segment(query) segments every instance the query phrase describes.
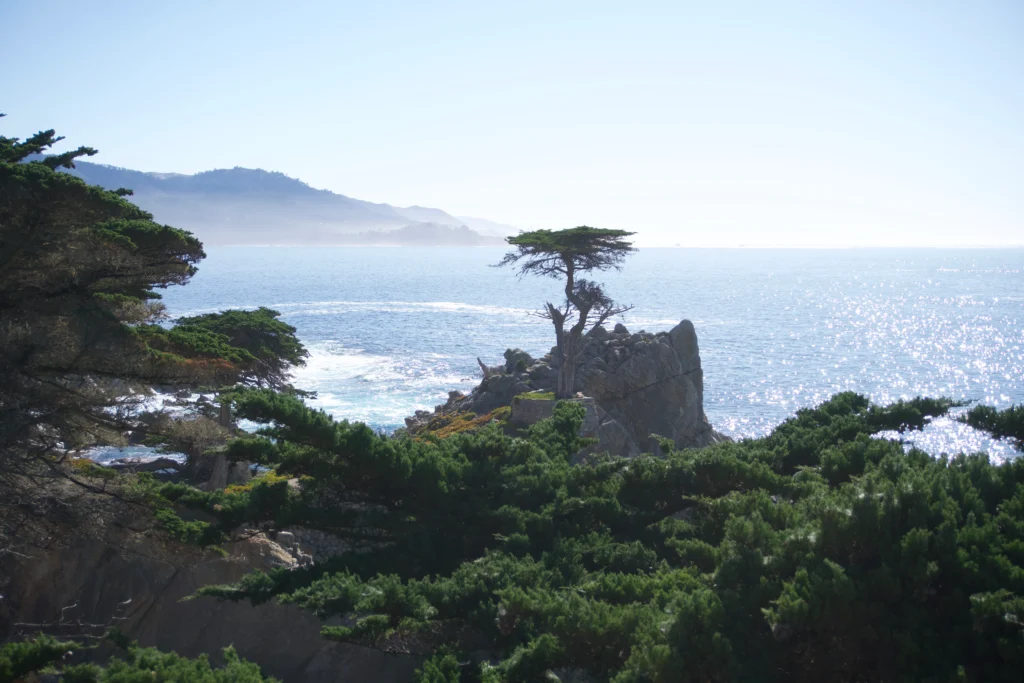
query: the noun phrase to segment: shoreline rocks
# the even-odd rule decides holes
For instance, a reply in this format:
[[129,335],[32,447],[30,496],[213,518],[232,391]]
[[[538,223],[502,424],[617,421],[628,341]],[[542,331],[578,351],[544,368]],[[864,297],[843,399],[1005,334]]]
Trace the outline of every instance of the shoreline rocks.
[[[620,322],[610,331],[603,327],[594,328],[583,340],[575,390],[594,402],[593,426],[584,429],[600,440],[595,450],[630,457],[646,452],[659,453],[661,439],[670,439],[677,448],[700,447],[730,439],[711,428],[703,409],[703,374],[695,328],[689,320],[683,320],[670,331],[655,333],[640,332],[632,333]],[[496,373],[500,366],[488,367],[489,374],[471,393],[450,392],[448,402],[436,407],[434,412],[418,411],[414,417],[406,419],[407,430],[413,436],[436,416],[469,412],[486,414],[502,406],[511,406],[516,415],[516,397],[527,392],[544,392],[554,390],[559,364],[555,349],[538,360],[519,348],[505,351],[504,372]],[[549,408],[533,410],[550,413]]]

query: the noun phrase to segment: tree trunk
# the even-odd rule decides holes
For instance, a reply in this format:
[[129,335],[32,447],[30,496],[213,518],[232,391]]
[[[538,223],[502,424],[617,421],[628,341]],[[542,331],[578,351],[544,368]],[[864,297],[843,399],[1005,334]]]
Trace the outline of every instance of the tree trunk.
[[219,424],[223,427],[230,429],[233,427],[233,424],[231,408],[231,404],[227,402],[221,404],[219,408],[218,419]]
[[561,360],[555,394],[557,399],[566,399],[574,397],[575,392],[576,361],[578,340],[571,333],[566,335],[561,346]]
[[214,457],[213,468],[210,478],[204,485],[200,485],[200,489],[208,491],[215,491],[225,488],[228,484],[228,476],[230,464],[223,453],[219,453]]

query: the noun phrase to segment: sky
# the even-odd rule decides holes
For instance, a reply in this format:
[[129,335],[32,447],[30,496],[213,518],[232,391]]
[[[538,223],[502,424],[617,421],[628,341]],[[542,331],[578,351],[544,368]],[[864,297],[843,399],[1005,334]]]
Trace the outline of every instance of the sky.
[[1024,2],[1017,0],[810,2],[404,2],[230,2],[181,0],[166,3],[0,0],[0,112],[0,135],[23,137],[53,127],[73,146],[87,144],[101,150],[93,161],[141,170],[184,173],[238,166],[276,170],[334,192],[370,201],[441,208],[453,214],[482,217],[527,229],[590,225],[636,231],[639,245],[724,246],[1024,246]]

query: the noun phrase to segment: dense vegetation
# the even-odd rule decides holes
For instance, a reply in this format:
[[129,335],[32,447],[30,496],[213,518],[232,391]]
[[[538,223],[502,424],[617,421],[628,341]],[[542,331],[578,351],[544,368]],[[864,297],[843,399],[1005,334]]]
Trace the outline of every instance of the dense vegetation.
[[61,140],[48,130],[24,141],[0,136],[0,422],[0,467],[9,467],[17,454],[48,455],[64,444],[75,445],[98,441],[114,429],[109,411],[125,391],[114,391],[106,377],[126,381],[176,381],[192,376],[215,375],[221,366],[216,362],[194,361],[149,349],[134,327],[160,318],[163,312],[154,289],[187,282],[203,254],[200,242],[186,232],[157,224],[119,193],[102,191],[56,169],[73,165],[74,157],[95,152],[87,148],[34,161],[27,160]]
[[[155,384],[188,389],[239,384],[287,389],[287,370],[306,356],[292,329],[271,310],[217,312],[169,324],[157,290],[189,282],[204,254],[201,243],[188,232],[154,222],[153,217],[127,200],[131,190],[106,191],[65,173],[80,156],[96,154],[88,146],[57,154],[47,154],[62,139],[49,129],[23,140],[0,135],[0,558],[19,557],[31,563],[34,556],[14,552],[26,515],[43,515],[50,505],[70,507],[61,486],[70,481],[83,490],[110,493],[113,472],[71,464],[70,455],[90,446],[123,443],[128,431],[191,447],[193,455],[229,435],[199,409],[183,417],[146,414],[143,401]],[[102,669],[88,664],[62,670],[65,681],[189,680],[193,681],[262,680],[255,666],[232,660],[224,669],[212,670],[205,662],[134,648]],[[0,680],[23,680],[22,674],[59,662],[70,645],[45,639],[5,645],[0,653]],[[170,527],[181,520],[161,509]]]
[[[347,625],[324,627],[326,637],[384,649],[436,653],[423,670],[429,680],[534,681],[554,672],[584,671],[599,681],[1017,681],[1024,659],[1024,462],[992,465],[984,455],[937,458],[872,435],[880,431],[917,429],[952,406],[948,401],[921,399],[878,408],[856,394],[841,394],[815,409],[801,411],[765,438],[652,457],[569,466],[583,411],[567,402],[525,438],[510,438],[493,425],[430,442],[384,438],[360,424],[337,422],[293,397],[250,389],[234,397],[240,415],[267,425],[263,434],[234,442],[232,456],[272,465],[277,473],[243,490],[206,493],[168,484],[159,493],[182,504],[202,507],[219,519],[225,532],[244,521],[320,528],[347,538],[355,550],[309,568],[247,575],[238,585],[207,587],[200,593],[230,599],[281,600],[309,608],[322,617],[349,616]],[[301,489],[287,486],[288,477],[301,479]]]
[[234,310],[181,318],[175,321],[175,326],[168,330],[154,326],[147,328],[153,346],[158,339],[172,348],[185,348],[193,355],[201,355],[229,360],[235,368],[236,381],[281,389],[288,388],[288,375],[292,367],[304,364],[308,353],[295,336],[295,328],[279,320],[280,313],[264,306],[252,311]]
[[263,678],[257,665],[241,660],[231,647],[223,651],[224,667],[212,667],[205,655],[194,659],[183,658],[173,653],[164,653],[152,648],[140,648],[115,634],[111,634],[111,639],[119,643],[123,648],[103,665],[90,663],[68,664],[67,660],[83,647],[79,644],[42,635],[32,640],[0,645],[0,683],[9,683],[25,680],[27,675],[39,672],[51,672],[67,683],[130,683],[143,681],[205,683],[270,683],[275,679]]
[[285,389],[287,368],[303,362],[306,351],[274,310],[232,311],[187,318],[167,327],[158,289],[187,283],[204,255],[201,243],[190,233],[154,222],[151,216],[125,199],[131,190],[105,191],[60,170],[74,167],[75,158],[96,153],[86,146],[61,154],[45,155],[61,139],[50,129],[23,140],[0,136],[0,494],[0,503],[17,502],[24,479],[52,469],[70,450],[119,441],[124,430],[136,428],[141,396],[154,384],[222,386],[238,382]]

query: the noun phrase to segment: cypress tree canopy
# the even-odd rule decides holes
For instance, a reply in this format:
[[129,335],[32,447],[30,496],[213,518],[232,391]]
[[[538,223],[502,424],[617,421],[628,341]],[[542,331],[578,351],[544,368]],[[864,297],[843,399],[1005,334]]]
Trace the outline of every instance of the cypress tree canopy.
[[228,345],[238,353],[237,364],[240,370],[240,378],[260,386],[283,388],[287,383],[287,373],[291,366],[304,365],[308,353],[295,336],[296,328],[279,320],[280,312],[261,306],[256,311],[233,310],[178,319],[173,331],[180,334],[196,334],[209,333],[222,336]]
[[57,168],[73,166],[75,156],[94,153],[86,148],[53,157],[27,161],[60,141],[51,130],[22,141],[0,136],[0,415],[0,445],[8,462],[13,450],[24,449],[38,454],[99,439],[99,433],[115,426],[108,409],[114,408],[126,381],[183,381],[204,370],[182,358],[151,350],[132,325],[154,322],[164,313],[156,289],[187,282],[204,256],[201,243],[187,232],[152,222],[152,217],[116,193],[89,185]]
[[520,275],[538,275],[555,278],[568,277],[575,272],[587,272],[621,267],[625,257],[636,250],[626,238],[636,234],[628,231],[581,226],[560,231],[540,230],[525,232],[505,239],[514,249],[506,254],[498,266],[517,266]]
[[222,384],[240,381],[283,388],[288,366],[302,362],[306,352],[294,335],[295,329],[278,320],[274,310],[234,311],[186,319],[169,329],[156,323],[167,317],[157,290],[189,282],[204,254],[201,242],[188,232],[155,222],[151,215],[125,199],[129,190],[107,191],[58,170],[73,167],[77,157],[96,153],[87,147],[51,156],[41,156],[62,139],[49,129],[24,140],[0,136],[0,473],[24,472],[23,465],[78,448],[117,439],[142,392],[151,384]]
[[495,426],[434,441],[388,438],[306,407],[297,398],[248,388],[234,395],[238,413],[267,427],[231,446],[231,456],[276,468],[244,488],[204,493],[169,483],[154,492],[218,521],[202,528],[167,520],[181,537],[213,543],[243,523],[324,529],[355,548],[305,568],[254,572],[233,585],[205,587],[200,593],[227,599],[282,600],[311,610],[326,620],[325,637],[384,650],[434,655],[422,669],[425,680],[531,683],[569,672],[569,679],[622,683],[744,681],[779,682],[1018,681],[1024,661],[1024,554],[1024,459],[996,465],[982,455],[935,458],[876,433],[916,431],[957,404],[949,400],[920,398],[881,407],[848,392],[812,409],[804,409],[763,438],[630,459],[600,459],[573,466],[583,408],[567,401],[557,405],[554,417],[513,438]]
[[629,310],[633,307],[617,305],[605,292],[602,284],[580,277],[589,272],[620,268],[626,256],[635,251],[628,239],[634,232],[580,226],[560,231],[540,230],[521,233],[505,240],[513,247],[497,265],[517,267],[519,276],[532,275],[564,279],[564,300],[557,305],[548,301],[538,315],[552,321],[555,331],[559,371],[555,394],[560,398],[570,398],[576,390],[575,371],[581,339],[587,331],[600,325],[609,318]]

